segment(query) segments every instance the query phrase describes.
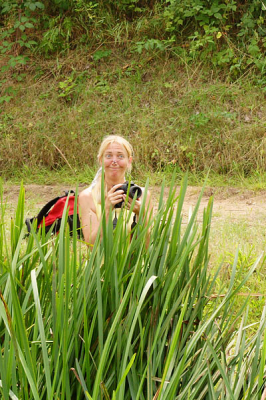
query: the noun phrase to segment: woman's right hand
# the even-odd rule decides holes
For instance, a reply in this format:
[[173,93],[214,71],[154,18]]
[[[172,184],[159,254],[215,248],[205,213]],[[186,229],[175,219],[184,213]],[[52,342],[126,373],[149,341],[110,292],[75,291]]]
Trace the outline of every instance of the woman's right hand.
[[106,205],[109,209],[111,205],[111,207],[114,208],[116,204],[121,203],[119,202],[123,201],[123,197],[124,191],[122,190],[116,190],[123,184],[121,183],[122,184],[118,184],[114,185],[109,191],[108,190],[107,197]]

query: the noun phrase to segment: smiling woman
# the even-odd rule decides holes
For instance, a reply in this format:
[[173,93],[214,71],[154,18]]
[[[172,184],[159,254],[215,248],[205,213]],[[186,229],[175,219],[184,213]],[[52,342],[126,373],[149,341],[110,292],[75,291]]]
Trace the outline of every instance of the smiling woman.
[[105,174],[105,181],[109,190],[113,186],[118,182],[123,183],[125,179],[125,172],[131,168],[132,158],[127,152],[123,145],[116,142],[113,142],[108,145],[103,155],[103,162]]
[[[133,199],[127,196],[124,190],[121,186],[126,182],[126,173],[131,171],[133,156],[133,149],[129,142],[121,136],[114,135],[110,135],[103,140],[98,153],[98,164],[103,167],[104,178],[105,204],[104,203],[106,221],[108,221],[110,213],[112,213],[112,219],[114,228],[117,215],[121,209],[127,221],[127,229],[129,232],[138,220],[143,199],[145,198],[145,212],[147,216],[146,220],[148,220],[152,213],[152,208],[150,192],[148,190],[147,195],[136,199],[133,205],[132,212],[127,211],[131,208]],[[80,193],[79,198],[79,212],[84,238],[88,244],[94,244],[100,225],[102,211],[101,198],[101,183],[102,169],[100,168],[95,177],[93,182],[89,187]]]

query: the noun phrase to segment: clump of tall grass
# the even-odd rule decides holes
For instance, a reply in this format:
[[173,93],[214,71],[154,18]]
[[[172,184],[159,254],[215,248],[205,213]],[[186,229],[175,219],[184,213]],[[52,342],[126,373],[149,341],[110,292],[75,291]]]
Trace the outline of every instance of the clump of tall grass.
[[[2,348],[0,358],[0,392],[3,399],[142,399],[252,399],[261,397],[264,387],[266,340],[264,333],[266,317],[264,308],[256,333],[252,337],[247,334],[247,312],[242,308],[237,314],[232,307],[237,294],[255,269],[258,261],[254,264],[240,283],[235,284],[237,255],[232,265],[231,278],[225,297],[212,296],[218,271],[212,279],[208,272],[208,246],[212,207],[212,199],[203,214],[203,222],[200,230],[196,220],[201,195],[187,222],[182,219],[182,209],[187,183],[184,178],[178,198],[174,192],[174,176],[167,202],[163,202],[163,186],[157,213],[152,221],[146,221],[143,209],[132,237],[125,233],[123,219],[118,219],[116,230],[103,219],[103,234],[99,235],[91,251],[78,239],[75,229],[71,238],[66,222],[67,212],[66,208],[59,236],[54,237],[43,232],[33,233],[25,240],[24,217],[24,190],[21,186],[17,210],[8,232],[8,222],[4,221],[4,203],[2,194],[2,208],[0,228],[0,298],[0,331]],[[150,228],[150,240],[145,239]]]

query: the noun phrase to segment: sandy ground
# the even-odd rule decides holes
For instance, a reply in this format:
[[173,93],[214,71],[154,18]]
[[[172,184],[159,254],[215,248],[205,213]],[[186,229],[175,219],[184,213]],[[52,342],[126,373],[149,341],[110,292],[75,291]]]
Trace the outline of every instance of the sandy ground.
[[[245,219],[245,221],[254,226],[258,224],[264,223],[266,215],[266,191],[259,191],[255,192],[250,190],[231,188],[209,188],[205,189],[201,203],[199,213],[199,220],[202,213],[202,209],[205,208],[211,195],[214,199],[213,216],[213,222],[230,218],[232,222]],[[53,185],[42,186],[33,184],[35,185],[25,185],[25,212],[26,216],[34,216],[45,203],[55,197],[63,194],[65,190],[71,189],[69,186]],[[20,187],[17,185],[4,185],[4,200],[7,205],[7,209],[12,212],[15,208],[17,203]],[[187,215],[190,207],[195,205],[201,190],[201,187],[193,187],[191,186],[187,188],[183,211],[184,215]],[[156,207],[161,189],[158,187],[151,187],[150,190]],[[168,189],[166,189],[164,195],[166,199],[168,195]],[[85,187],[80,185],[79,192]],[[177,187],[177,192],[179,191],[179,187]]]

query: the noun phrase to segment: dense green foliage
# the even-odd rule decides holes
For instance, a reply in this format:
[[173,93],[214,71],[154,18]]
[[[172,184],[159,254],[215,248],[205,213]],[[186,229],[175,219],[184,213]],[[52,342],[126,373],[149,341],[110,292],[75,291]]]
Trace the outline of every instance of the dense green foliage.
[[[24,188],[21,188],[15,219],[11,221],[10,233],[4,218],[4,206],[2,206],[0,225],[0,266],[1,270],[0,293],[0,331],[2,346],[0,358],[0,392],[3,399],[74,399],[139,399],[143,400],[160,399],[210,399],[227,398],[233,400],[261,398],[265,377],[266,341],[263,337],[266,321],[265,309],[252,336],[247,323],[247,313],[244,309],[247,303],[236,313],[233,306],[238,293],[256,268],[258,260],[239,281],[237,255],[231,266],[231,279],[220,287],[226,297],[213,296],[217,275],[211,277],[208,271],[208,249],[212,204],[212,198],[204,212],[201,232],[196,221],[201,195],[187,222],[182,219],[182,210],[186,187],[185,179],[177,200],[173,189],[174,177],[167,204],[163,204],[163,187],[157,216],[145,226],[143,213],[131,240],[125,232],[121,217],[114,232],[111,224],[103,223],[103,238],[97,240],[91,252],[77,240],[76,233],[71,239],[63,224],[56,239],[43,233],[24,239]],[[145,249],[145,235],[151,222],[153,226],[149,244]]]
[[[189,60],[202,59],[213,65],[221,67],[228,67],[232,76],[237,76],[251,65],[257,68],[260,72],[264,72],[265,66],[265,45],[266,41],[265,20],[265,4],[260,0],[239,1],[231,0],[187,0],[151,1],[123,0],[115,1],[61,0],[37,1],[33,0],[23,1],[13,0],[9,1],[1,0],[0,4],[1,16],[1,53],[7,55],[6,66],[10,68],[27,62],[26,55],[38,54],[49,55],[83,46],[96,49],[94,56],[99,58],[108,56],[108,49],[114,45],[127,46],[128,50],[140,52],[153,50],[168,51],[177,56],[181,57],[186,55]],[[107,49],[96,50],[105,45]]]

